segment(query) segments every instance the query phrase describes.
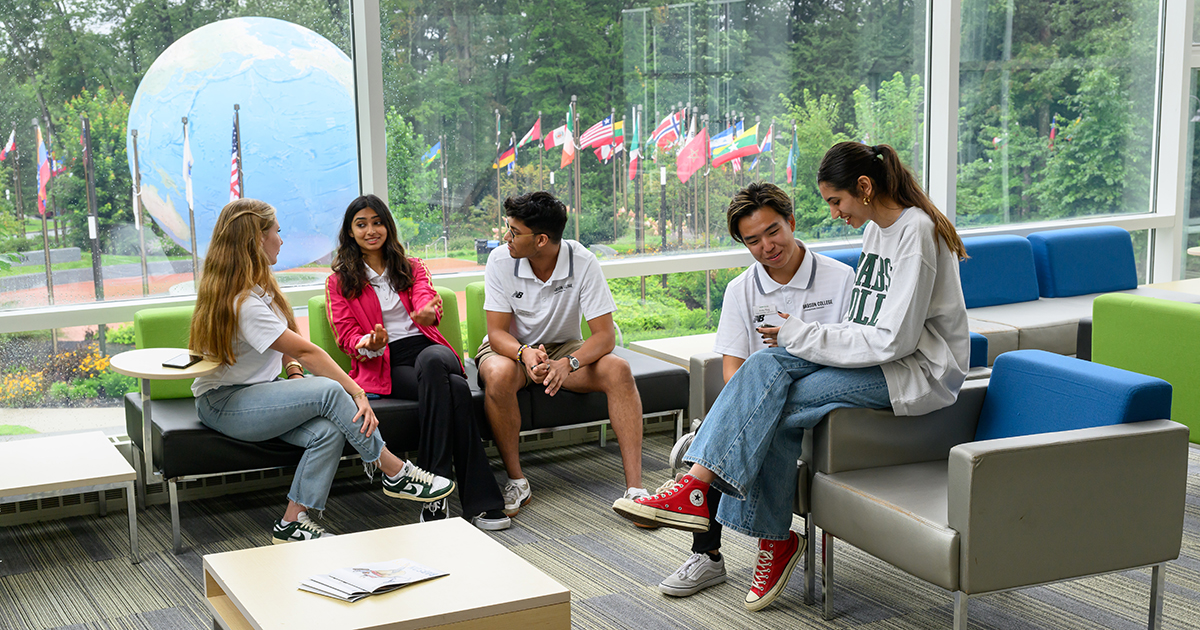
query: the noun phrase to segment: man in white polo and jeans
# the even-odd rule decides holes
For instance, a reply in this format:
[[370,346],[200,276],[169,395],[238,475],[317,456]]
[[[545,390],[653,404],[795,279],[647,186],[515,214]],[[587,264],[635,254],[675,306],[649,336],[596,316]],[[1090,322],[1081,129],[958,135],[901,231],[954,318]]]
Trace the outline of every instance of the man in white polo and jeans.
[[[847,310],[853,286],[854,270],[843,263],[810,251],[794,236],[795,224],[792,201],[783,190],[771,183],[753,183],[733,196],[727,212],[728,230],[733,239],[744,244],[756,261],[727,285],[713,351],[723,355],[723,378],[726,383],[753,352],[777,345],[775,336],[762,334],[758,328],[782,326],[782,314],[824,324],[840,322]],[[693,534],[692,556],[675,572],[660,583],[659,590],[665,594],[683,597],[726,580],[726,572],[720,551],[722,526],[713,518],[707,532]],[[693,433],[684,436],[672,451],[672,458],[681,459],[694,437]],[[714,514],[721,497],[720,491],[710,489],[707,498]],[[795,474],[794,470],[779,473]]]
[[[531,489],[520,467],[518,441],[521,421],[516,392],[527,386],[536,386],[552,397],[561,389],[579,393],[603,392],[607,398],[609,417],[618,441],[624,467],[626,498],[648,496],[641,484],[642,406],[628,362],[612,354],[615,344],[613,316],[616,306],[595,256],[579,242],[561,239],[568,218],[565,206],[548,192],[536,192],[505,200],[508,229],[504,237],[507,245],[491,252],[485,271],[485,310],[488,334],[476,355],[480,383],[485,392],[485,410],[508,477],[503,489],[506,515],[513,516],[531,499]],[[581,340],[580,319],[585,319],[592,335],[585,341]]]

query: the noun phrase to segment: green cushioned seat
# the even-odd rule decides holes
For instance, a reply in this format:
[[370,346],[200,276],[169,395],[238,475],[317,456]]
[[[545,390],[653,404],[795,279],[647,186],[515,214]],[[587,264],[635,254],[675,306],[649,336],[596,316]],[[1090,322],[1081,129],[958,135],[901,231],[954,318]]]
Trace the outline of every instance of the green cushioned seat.
[[[151,308],[140,310],[134,315],[135,342],[136,348],[187,348],[188,346],[193,305],[186,306]],[[151,400],[187,398],[192,398],[191,386],[194,380],[157,380],[151,386]]]
[[[466,355],[473,358],[487,333],[486,315],[484,311],[485,289],[485,282],[476,282],[467,285],[465,293],[466,297],[467,332],[468,332]],[[581,338],[585,340],[589,338],[591,333],[590,327],[586,325],[586,320],[581,320]]]
[[1171,419],[1189,427],[1191,443],[1200,443],[1200,370],[1196,368],[1200,350],[1200,305],[1142,296],[1122,294],[1106,294],[1096,298],[1093,304],[1092,361],[1160,378],[1173,385]]
[[[308,300],[310,340],[330,354],[342,369],[349,372],[351,365],[350,357],[339,348],[328,320],[325,295],[317,295]],[[459,310],[457,296],[452,290],[442,287],[435,287],[443,302],[443,317],[438,329],[452,347],[458,352],[463,352],[461,325],[458,319]]]

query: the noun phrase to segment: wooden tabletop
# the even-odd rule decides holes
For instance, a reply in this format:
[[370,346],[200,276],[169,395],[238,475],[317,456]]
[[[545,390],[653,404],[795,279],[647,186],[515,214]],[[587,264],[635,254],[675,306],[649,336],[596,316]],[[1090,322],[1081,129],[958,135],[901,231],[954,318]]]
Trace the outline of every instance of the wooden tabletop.
[[[569,605],[570,591],[460,517],[438,521],[376,530],[310,541],[262,547],[203,556],[207,596],[214,609],[241,612],[254,628],[418,628],[457,623],[548,606]],[[350,603],[298,590],[301,579],[361,563],[392,560],[405,558],[450,574]]]
[[0,497],[4,497],[55,491],[84,486],[108,484],[136,480],[136,473],[117,449],[100,431],[75,434],[29,438],[0,442]]
[[217,369],[220,363],[209,360],[203,360],[187,368],[181,369],[164,367],[162,363],[189,351],[181,348],[146,348],[127,351],[111,357],[110,367],[118,373],[136,378],[156,380],[168,380],[194,378],[206,375]]
[[716,338],[716,333],[703,334],[633,342],[629,343],[629,349],[681,366],[686,369],[690,369],[690,358],[695,354],[705,352],[712,352]]

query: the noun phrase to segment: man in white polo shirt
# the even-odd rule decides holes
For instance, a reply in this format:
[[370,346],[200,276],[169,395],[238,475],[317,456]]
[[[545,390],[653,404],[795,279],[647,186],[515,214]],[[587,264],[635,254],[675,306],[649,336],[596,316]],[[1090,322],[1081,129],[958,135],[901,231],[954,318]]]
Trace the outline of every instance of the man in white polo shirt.
[[[612,354],[616,342],[612,316],[616,306],[595,256],[579,242],[561,239],[567,220],[566,206],[547,192],[536,192],[505,200],[508,229],[504,237],[507,246],[492,250],[485,271],[485,310],[488,334],[476,355],[480,384],[484,388],[486,413],[509,479],[504,486],[505,513],[512,517],[531,499],[531,490],[520,466],[518,444],[520,421],[517,393],[522,387],[537,386],[553,397],[560,389],[581,393],[602,392],[606,395],[610,421],[618,439],[629,498],[648,495],[641,485],[642,406],[628,362]],[[581,340],[580,318],[585,319],[592,335],[585,341]]]
[[[728,230],[733,239],[744,244],[756,261],[727,285],[713,351],[723,355],[723,378],[726,383],[753,352],[776,345],[777,328],[784,322],[780,313],[825,324],[840,322],[847,310],[853,286],[854,270],[843,263],[810,251],[794,236],[795,224],[792,201],[783,190],[771,183],[753,183],[732,197],[727,213]],[[725,580],[726,572],[720,551],[722,526],[713,518],[707,532],[693,534],[692,556],[675,572],[660,583],[659,590],[665,594],[683,597]],[[682,458],[695,433],[682,438],[672,452],[672,458]],[[722,498],[720,491],[709,490],[707,498],[714,511]]]

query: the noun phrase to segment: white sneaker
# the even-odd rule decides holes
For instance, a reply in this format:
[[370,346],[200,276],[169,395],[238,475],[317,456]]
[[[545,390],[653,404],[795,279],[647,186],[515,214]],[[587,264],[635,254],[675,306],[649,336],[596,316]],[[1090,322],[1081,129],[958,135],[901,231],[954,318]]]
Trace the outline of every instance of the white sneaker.
[[479,514],[471,519],[471,523],[479,529],[487,531],[498,531],[508,529],[511,525],[511,520],[502,510],[494,509]]
[[516,479],[509,478],[502,490],[504,505],[503,512],[508,516],[514,516],[518,514],[520,508],[528,504],[531,499],[531,487],[526,478]]
[[726,581],[726,572],[723,560],[713,560],[708,553],[695,553],[683,563],[677,571],[663,580],[657,588],[664,594],[679,597],[689,596],[703,589]]
[[674,445],[669,456],[668,462],[673,475],[677,469],[687,467],[687,465],[683,460],[696,435],[695,430],[682,436]]
[[407,460],[395,479],[385,474],[383,478],[383,491],[386,495],[391,497],[422,502],[432,502],[444,498],[453,492],[455,485],[453,481],[424,470]]
[[[632,501],[639,498],[647,498],[651,496],[645,488],[628,487],[622,498]],[[659,525],[651,525],[635,522],[634,524],[638,527],[644,529],[657,529]]]
[[282,520],[276,522],[273,528],[272,539],[272,544],[282,544],[292,542],[310,540],[320,538],[331,538],[335,536],[329,533],[322,527],[316,524],[307,516],[307,512],[300,512],[296,520],[285,525]]

